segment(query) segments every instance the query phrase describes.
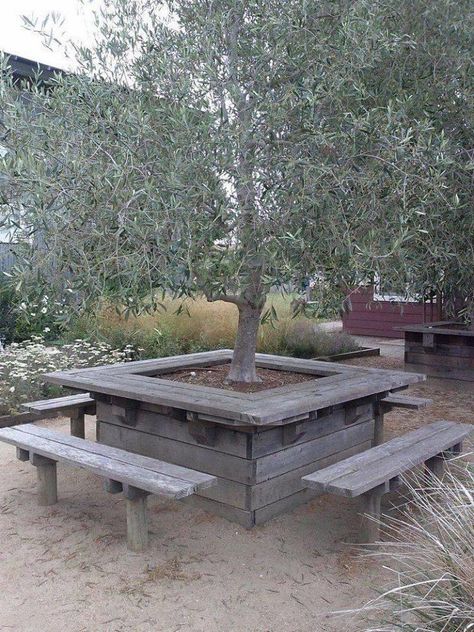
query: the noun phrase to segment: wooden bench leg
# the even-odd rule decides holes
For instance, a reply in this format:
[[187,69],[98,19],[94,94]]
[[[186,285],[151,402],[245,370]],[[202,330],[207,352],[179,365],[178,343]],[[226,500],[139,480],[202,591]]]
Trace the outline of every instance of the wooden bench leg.
[[373,447],[380,445],[384,442],[384,407],[380,404],[375,406],[374,415],[374,436],[372,446]]
[[85,427],[84,412],[81,410],[75,411],[70,415],[70,429],[71,435],[77,437],[81,438],[85,438]]
[[33,453],[30,456],[30,462],[37,468],[38,494],[38,504],[41,506],[47,506],[55,504],[57,501],[57,470],[55,461]]
[[372,543],[379,539],[380,531],[381,499],[387,490],[386,484],[385,483],[378,486],[372,490],[362,495],[363,507],[363,514],[361,528],[361,543]]
[[139,489],[132,486],[124,485],[124,493],[126,500],[127,530],[127,546],[131,551],[140,552],[146,549],[148,542],[147,505],[147,500],[148,492]]
[[445,461],[443,454],[439,454],[425,461],[426,470],[429,477],[434,477],[440,479],[443,475],[444,471]]

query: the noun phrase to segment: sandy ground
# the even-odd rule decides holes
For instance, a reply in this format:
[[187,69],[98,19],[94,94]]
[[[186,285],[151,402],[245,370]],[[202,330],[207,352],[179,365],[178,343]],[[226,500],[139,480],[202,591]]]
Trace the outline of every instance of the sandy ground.
[[[104,493],[99,478],[82,471],[58,465],[59,503],[51,508],[37,507],[35,500],[35,470],[29,464],[16,461],[13,447],[0,443],[0,630],[22,632],[150,631],[157,632],[326,632],[366,630],[368,620],[334,617],[330,612],[357,607],[373,596],[388,579],[377,562],[354,550],[350,543],[356,541],[358,503],[325,496],[250,531],[180,502],[165,502],[150,497],[150,549],[144,554],[129,553],[124,545],[125,515],[122,498]],[[434,379],[410,389],[411,393],[434,398],[434,406],[421,412],[395,411],[386,416],[388,438],[436,419],[451,419],[474,423],[474,384]],[[350,362],[375,366],[401,368],[400,357],[387,356]],[[50,427],[69,431],[65,419],[43,422]],[[91,439],[94,435],[93,419],[87,424]]]

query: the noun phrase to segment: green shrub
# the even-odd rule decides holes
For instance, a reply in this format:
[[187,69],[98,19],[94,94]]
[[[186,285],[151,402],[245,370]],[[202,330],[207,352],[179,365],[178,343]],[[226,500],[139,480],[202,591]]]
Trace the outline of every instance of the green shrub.
[[15,332],[17,316],[15,309],[15,291],[7,285],[4,281],[0,281],[0,343],[5,344],[9,343],[15,339]]
[[46,345],[41,337],[33,337],[32,339],[19,343],[13,343],[0,353],[0,414],[12,414],[21,410],[21,404],[28,401],[49,397],[59,394],[60,388],[46,383],[43,376],[49,372],[73,368],[82,368],[126,361],[132,357],[132,349],[117,350],[104,343],[95,345],[83,340],[78,340],[60,347]]
[[283,348],[281,352],[295,357],[308,358],[313,358],[323,356],[329,356],[352,351],[358,348],[356,341],[350,336],[344,333],[324,331],[312,322],[307,320],[303,320],[295,322],[287,329],[285,338],[282,342]]

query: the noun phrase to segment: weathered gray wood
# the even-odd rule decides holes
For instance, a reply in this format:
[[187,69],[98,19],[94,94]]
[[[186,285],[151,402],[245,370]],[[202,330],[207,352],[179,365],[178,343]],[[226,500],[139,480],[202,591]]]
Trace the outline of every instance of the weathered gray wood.
[[[9,428],[0,430],[0,439],[24,449],[28,449],[37,455],[85,468],[105,478],[111,478],[140,488],[155,494],[175,498],[179,498],[194,493],[198,487],[196,483],[185,480],[140,467],[112,458],[103,456],[93,452],[24,432],[14,428]],[[84,444],[92,443],[83,440]],[[76,442],[82,440],[74,438]]]
[[161,461],[138,454],[130,453],[125,450],[106,445],[82,440],[45,428],[34,425],[22,426],[22,431],[40,437],[80,449],[86,449],[88,452],[128,464],[172,477],[192,483],[196,485],[196,489],[206,488],[215,484],[214,477],[204,473],[192,470],[186,467],[173,464]]
[[259,509],[303,490],[306,486],[302,479],[305,475],[324,468],[332,464],[347,458],[370,448],[372,442],[368,441],[364,443],[355,445],[347,449],[328,456],[286,473],[257,484],[250,489],[250,509]]
[[352,446],[372,439],[374,426],[372,422],[367,422],[351,426],[332,434],[288,448],[261,458],[256,461],[255,478],[256,483],[266,480],[302,466],[308,463],[345,450]]
[[56,412],[46,413],[42,414],[27,412],[24,413],[22,413],[11,415],[4,415],[0,416],[0,428],[5,428],[19,425],[41,420],[48,418],[54,418],[59,414]]
[[133,494],[130,489],[126,496],[127,535],[127,546],[129,550],[136,552],[141,552],[145,550],[148,544],[147,498],[147,492],[133,488]]
[[70,419],[70,431],[72,436],[77,437],[84,439],[85,437],[85,419],[84,414],[80,411],[76,410],[71,414]]
[[374,447],[383,444],[384,440],[384,408],[378,401],[374,406],[374,434],[373,438],[372,447]]
[[193,507],[210,512],[228,520],[239,524],[245,528],[249,529],[255,526],[255,512],[242,509],[199,495],[193,495],[180,500]]
[[100,436],[103,444],[124,448],[128,451],[163,460],[172,463],[186,464],[197,471],[247,484],[251,484],[254,478],[254,466],[250,460],[218,452],[213,451],[206,447],[188,444],[149,434],[136,431],[132,429],[111,424],[100,422]]
[[368,451],[362,455],[358,455],[326,469],[304,477],[305,482],[312,488],[328,492],[352,497],[360,495],[444,451],[472,432],[472,427],[465,424],[459,424],[443,420],[407,434]]
[[361,543],[373,543],[379,539],[380,535],[381,501],[383,494],[387,491],[385,484],[383,484],[363,494],[362,499],[362,508],[363,512],[361,530]]
[[470,382],[474,381],[474,369],[462,369],[439,365],[435,366],[424,364],[412,363],[407,353],[405,359],[405,371],[423,372],[430,376],[447,378]]
[[23,462],[27,462],[30,458],[29,451],[17,447],[16,450],[16,455],[17,459]]
[[425,461],[425,465],[428,473],[438,479],[442,478],[444,472],[445,460],[442,453],[441,455],[434,456],[430,458]]
[[[335,410],[315,415],[307,421],[302,422],[301,429],[302,434],[293,444],[301,443],[315,439],[322,436],[331,434],[343,429],[349,425],[371,421],[373,418],[373,406],[372,402],[363,402],[359,404],[355,403],[348,404],[347,408],[341,406]],[[256,458],[280,451],[283,446],[283,441],[282,434],[284,426],[265,430],[263,429],[252,436],[251,445],[251,457]]]
[[[214,426],[215,437],[212,449],[244,458],[256,458],[281,450],[283,446],[283,434],[285,426],[280,426],[273,428],[262,428],[255,432],[252,428],[235,430],[217,423]],[[316,415],[306,421],[294,422],[300,424],[301,434],[291,445],[311,440],[323,435],[328,434],[344,428],[350,423],[360,423],[371,420],[373,416],[373,405],[371,401],[363,400],[349,404],[346,408],[342,407],[316,419]],[[199,446],[197,439],[190,434],[188,423],[175,417],[169,418],[162,414],[155,413],[148,409],[140,408],[137,414],[137,422],[135,428],[140,431]],[[123,425],[112,413],[111,405],[98,401],[97,410],[97,418],[110,424]]]
[[[394,439],[353,458],[342,461],[322,471],[317,473],[318,481],[322,484],[346,475],[379,460],[383,456],[392,454],[398,450],[403,450],[404,447],[408,447],[412,444],[428,436],[436,434],[440,428],[449,427],[453,422],[440,421],[418,429],[402,436],[394,438]],[[310,477],[306,477],[306,482],[311,483]]]
[[95,403],[94,399],[90,397],[90,393],[82,393],[75,395],[71,395],[43,400],[39,400],[23,404],[24,407],[33,412],[41,413],[51,411],[64,411],[75,408],[93,406]]
[[36,467],[37,473],[37,494],[38,504],[41,506],[49,506],[57,503],[57,466],[56,461],[34,453],[30,453],[30,462]]
[[424,408],[432,404],[433,400],[426,398],[415,397],[411,396],[407,396],[396,394],[391,394],[381,400],[381,404],[385,406],[389,409],[395,407],[417,410]]
[[307,488],[288,496],[287,496],[263,507],[259,508],[254,511],[254,525],[261,525],[265,523],[269,520],[279,515],[290,511],[300,505],[308,502],[320,495],[320,493],[312,489]]
[[[286,424],[286,419],[353,400],[402,388],[412,383],[422,380],[424,376],[395,372],[332,364],[330,372],[326,363],[258,354],[258,365],[273,368],[281,368],[326,376],[316,380],[251,394],[244,394],[201,386],[178,383],[134,373],[137,369],[132,362],[120,373],[112,373],[110,368],[84,369],[47,375],[50,381],[72,387],[87,389],[96,392],[164,406],[169,406],[222,419],[227,424],[267,425],[272,424]],[[189,366],[184,359],[179,366]]]
[[105,479],[104,482],[104,490],[109,493],[114,494],[121,493],[123,490],[123,484],[120,482],[115,480],[109,479]]

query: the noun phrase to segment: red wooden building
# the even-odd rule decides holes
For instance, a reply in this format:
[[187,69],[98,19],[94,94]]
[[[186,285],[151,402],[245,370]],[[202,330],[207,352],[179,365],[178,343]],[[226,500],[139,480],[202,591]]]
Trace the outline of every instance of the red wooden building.
[[351,308],[343,317],[343,330],[349,334],[380,337],[403,338],[404,333],[395,329],[400,326],[435,322],[442,319],[440,312],[440,304],[435,302],[426,302],[406,301],[401,297],[390,293],[379,294],[376,286],[370,285],[353,290],[348,296]]

